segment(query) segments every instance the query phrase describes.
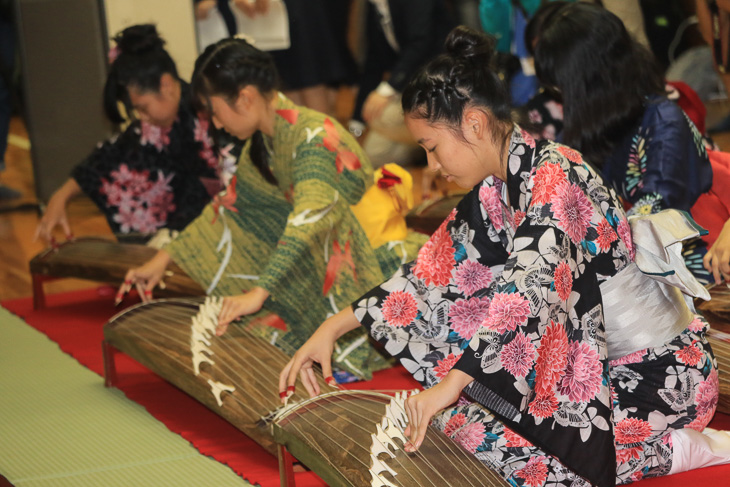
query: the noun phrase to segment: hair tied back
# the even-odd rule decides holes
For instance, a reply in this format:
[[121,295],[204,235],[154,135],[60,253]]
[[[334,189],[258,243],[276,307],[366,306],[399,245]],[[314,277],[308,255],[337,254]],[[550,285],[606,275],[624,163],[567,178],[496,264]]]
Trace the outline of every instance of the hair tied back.
[[449,33],[445,44],[446,52],[456,60],[462,61],[466,64],[474,65],[482,67],[489,66],[492,60],[494,49],[494,38],[482,35],[464,26],[458,26]]

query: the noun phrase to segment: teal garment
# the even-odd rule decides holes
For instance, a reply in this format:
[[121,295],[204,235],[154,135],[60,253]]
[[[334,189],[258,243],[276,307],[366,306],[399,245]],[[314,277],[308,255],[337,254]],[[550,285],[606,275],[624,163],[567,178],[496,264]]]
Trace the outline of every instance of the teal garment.
[[[480,0],[479,5],[480,19],[483,30],[497,38],[496,51],[506,53],[511,52],[511,47],[514,36],[513,5],[513,0]],[[520,0],[519,3],[524,9],[528,20],[532,17],[541,5],[541,0]]]

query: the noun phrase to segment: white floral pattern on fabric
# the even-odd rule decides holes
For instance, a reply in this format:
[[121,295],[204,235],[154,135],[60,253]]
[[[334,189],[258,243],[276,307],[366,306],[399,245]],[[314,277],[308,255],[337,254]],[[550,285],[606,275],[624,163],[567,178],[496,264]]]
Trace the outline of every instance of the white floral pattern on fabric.
[[[600,283],[616,274],[633,260],[633,246],[627,220],[616,194],[605,188],[577,151],[546,141],[536,143],[516,127],[511,139],[507,182],[489,177],[468,194],[423,247],[416,261],[403,267],[392,278],[367,294],[354,306],[355,316],[425,387],[432,387],[454,367],[476,378],[456,407],[437,415],[433,423],[491,467],[498,469],[513,485],[598,485],[613,485],[669,472],[672,450],[666,439],[672,429],[703,426],[714,408],[713,358],[704,338],[705,323],[699,317],[690,329],[664,346],[620,359],[608,365]],[[386,300],[398,293],[408,294],[407,316],[394,322],[392,307]],[[651,424],[651,435],[644,435],[644,423]],[[656,383],[665,384],[661,390],[651,387]]]

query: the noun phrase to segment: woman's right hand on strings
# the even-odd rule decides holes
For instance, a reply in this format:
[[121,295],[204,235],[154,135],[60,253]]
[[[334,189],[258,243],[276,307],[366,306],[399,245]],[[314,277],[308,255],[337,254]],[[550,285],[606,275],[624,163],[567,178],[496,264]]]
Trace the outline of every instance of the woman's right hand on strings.
[[140,267],[130,269],[126,274],[124,282],[120,287],[117,294],[116,299],[117,304],[121,301],[124,295],[131,290],[132,285],[135,286],[143,302],[149,302],[152,298],[153,290],[164,277],[167,266],[171,259],[170,255],[163,250],[159,250],[154,257]]
[[53,230],[59,225],[67,239],[71,239],[72,233],[68,221],[65,206],[65,202],[62,202],[57,199],[51,198],[45,212],[38,225],[35,232],[34,241],[40,238],[47,242],[51,242],[53,238]]
[[703,259],[704,267],[714,276],[715,284],[719,284],[724,280],[730,283],[730,219],[724,225],[722,230],[719,236],[712,246],[705,255]]
[[283,402],[293,394],[298,375],[311,398],[321,393],[313,367],[314,363],[320,364],[325,382],[333,386],[335,382],[332,376],[332,356],[336,340],[346,333],[356,328],[360,325],[350,306],[325,321],[295,354],[280,373],[279,380],[279,394]]
[[36,229],[34,239],[41,238],[47,242],[52,242],[52,235],[54,228],[60,225],[67,239],[73,238],[66,212],[66,206],[69,200],[83,191],[74,179],[68,179],[51,197],[42,218]]

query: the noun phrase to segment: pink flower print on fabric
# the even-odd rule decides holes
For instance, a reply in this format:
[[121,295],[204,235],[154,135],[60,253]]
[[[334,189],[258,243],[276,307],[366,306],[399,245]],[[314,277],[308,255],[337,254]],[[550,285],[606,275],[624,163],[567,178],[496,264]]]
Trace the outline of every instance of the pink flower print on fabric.
[[562,146],[557,146],[557,150],[571,162],[577,164],[582,164],[583,161],[580,152],[577,151],[569,147],[560,145]]
[[571,294],[573,281],[572,275],[572,271],[569,264],[566,262],[561,262],[556,268],[554,276],[554,282],[559,298],[564,301],[567,301]]
[[501,363],[504,368],[515,377],[525,377],[532,368],[536,354],[536,349],[528,337],[520,331],[516,335],[514,339],[504,345],[501,352],[500,357]]
[[551,394],[538,394],[528,407],[528,413],[537,418],[549,418],[557,411],[559,404],[554,394],[550,393]]
[[489,314],[483,325],[488,328],[497,331],[501,333],[514,331],[517,327],[526,324],[530,312],[529,301],[518,293],[502,294],[504,293],[496,293],[493,298],[490,307]]
[[642,363],[643,358],[647,351],[647,349],[642,349],[620,358],[610,361],[610,366],[613,367],[630,364],[637,363]]
[[528,117],[531,123],[539,124],[542,123],[542,117],[538,110],[534,109],[528,112]]
[[447,436],[452,437],[459,429],[465,425],[467,421],[467,417],[462,413],[457,413],[450,418],[445,425],[444,432]]
[[701,360],[703,356],[702,352],[696,345],[696,341],[693,341],[692,344],[682,349],[675,352],[675,357],[681,362],[691,367],[696,366]]
[[524,140],[526,145],[527,145],[531,148],[535,148],[536,144],[534,139],[531,134],[530,134],[526,131],[523,129],[521,129],[521,135]]
[[516,210],[514,214],[514,222],[515,226],[519,226],[525,218],[526,214],[525,212],[520,210]]
[[717,370],[713,369],[708,377],[698,385],[695,398],[695,402],[698,415],[706,415],[708,412],[714,414],[719,398],[719,379]]
[[693,332],[696,333],[702,332],[705,328],[705,322],[701,319],[699,317],[695,317],[695,319],[688,325],[688,329]]
[[491,186],[482,186],[479,191],[479,199],[486,211],[490,220],[494,227],[498,232],[504,228],[504,222],[500,194],[496,188]]
[[454,280],[458,288],[465,296],[469,296],[480,290],[488,287],[491,283],[493,279],[493,274],[490,268],[476,261],[470,260],[465,260],[455,270]]
[[148,234],[154,233],[166,224],[168,213],[175,211],[174,196],[170,182],[174,177],[174,173],[167,175],[158,170],[156,182],[149,181],[149,170],[138,171],[130,170],[126,164],[121,164],[117,170],[111,172],[112,182],[102,178],[102,184],[101,193],[106,195],[108,207],[118,207],[118,212],[113,216],[113,220],[119,224],[122,233],[128,233],[132,231]]
[[564,374],[567,363],[569,346],[567,336],[564,328],[551,320],[551,324],[547,328],[541,339],[537,352],[538,356],[535,367],[536,372],[535,383],[535,389],[538,396],[543,395],[550,395],[554,394],[557,383]]
[[524,438],[510,429],[506,426],[504,426],[504,437],[506,441],[506,447],[530,447],[535,446]]
[[553,163],[545,163],[538,168],[535,172],[531,204],[534,205],[543,205],[550,202],[557,186],[566,181],[566,176],[559,164]]
[[170,143],[169,135],[171,128],[162,128],[149,122],[141,121],[141,138],[140,143],[143,145],[153,145],[159,152]]
[[635,251],[632,238],[631,232],[630,225],[626,219],[621,220],[617,228],[619,237],[624,243],[627,247],[629,251],[631,261],[634,261],[635,255]]
[[596,241],[598,244],[601,251],[605,252],[611,249],[611,245],[618,237],[614,230],[605,218],[599,222],[597,229],[598,237]]
[[411,294],[403,291],[392,291],[384,301],[382,307],[382,311],[383,317],[388,324],[395,327],[404,327],[412,323],[416,316],[418,311],[416,298]]
[[437,366],[433,369],[436,376],[439,380],[443,379],[453,367],[461,356],[461,354],[457,355],[452,353],[442,360],[438,361]]
[[427,242],[423,246],[419,251],[414,271],[415,276],[424,281],[426,285],[446,286],[450,282],[452,270],[454,269],[455,263],[453,243],[450,235],[445,225],[442,224]]
[[201,142],[205,145],[210,146],[209,142],[211,139],[208,132],[209,128],[209,121],[204,115],[198,114],[194,121],[194,140]]
[[470,339],[483,323],[489,313],[490,301],[487,297],[475,297],[468,299],[458,299],[449,309],[450,328],[456,332],[461,337],[465,339]]
[[594,211],[590,201],[577,184],[571,183],[565,181],[556,187],[552,208],[555,217],[558,221],[558,227],[565,231],[575,245],[579,245],[586,235],[589,225],[594,213]]
[[218,170],[218,158],[213,148],[213,140],[208,133],[209,127],[209,121],[201,114],[198,115],[194,122],[194,140],[200,142],[203,147],[199,152],[199,156],[206,161],[208,167]]
[[569,401],[578,402],[587,402],[593,399],[599,393],[602,380],[602,366],[597,352],[586,343],[578,342],[571,342],[566,366],[565,373],[559,386],[560,393],[568,396]]
[[473,454],[483,442],[486,437],[485,426],[481,423],[471,423],[461,428],[454,436],[454,440],[461,445],[468,451]]
[[652,433],[652,427],[650,423],[638,418],[628,418],[620,421],[614,428],[615,440],[618,444],[629,445],[644,442]]
[[633,459],[637,460],[641,458],[642,447],[630,447],[632,448],[616,449],[616,459],[618,464],[622,464],[627,462]]
[[548,472],[548,467],[542,461],[545,457],[531,457],[527,463],[527,465],[514,473],[515,476],[524,479],[525,481],[523,485],[531,487],[539,487],[545,484]]

